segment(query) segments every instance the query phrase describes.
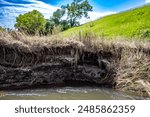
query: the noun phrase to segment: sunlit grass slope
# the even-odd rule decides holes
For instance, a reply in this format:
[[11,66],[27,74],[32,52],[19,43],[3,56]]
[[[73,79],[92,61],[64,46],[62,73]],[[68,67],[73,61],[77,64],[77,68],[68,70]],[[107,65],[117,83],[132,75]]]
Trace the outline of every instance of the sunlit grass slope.
[[63,31],[64,36],[68,36],[72,35],[77,34],[80,32],[84,33],[91,32],[99,36],[101,36],[111,38],[117,37],[134,38],[150,38],[150,4],[139,8],[133,9],[123,12],[116,14],[115,14],[101,18],[95,21],[90,22],[78,27],[72,28],[64,32]]

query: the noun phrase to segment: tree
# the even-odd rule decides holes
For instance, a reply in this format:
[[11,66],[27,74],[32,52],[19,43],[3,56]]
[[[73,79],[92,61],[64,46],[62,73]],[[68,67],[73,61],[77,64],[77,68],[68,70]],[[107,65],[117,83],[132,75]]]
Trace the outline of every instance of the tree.
[[65,12],[63,9],[58,9],[52,14],[54,15],[50,18],[56,23],[54,24],[60,25],[61,23],[62,17],[64,16]]
[[71,4],[67,4],[65,7],[65,5],[61,6],[61,9],[57,9],[50,18],[47,22],[46,25],[46,32],[52,32],[53,28],[56,27],[60,27],[61,31],[63,31],[71,27],[80,25],[79,20],[83,17],[89,18],[88,13],[90,11],[92,11],[93,7],[89,4],[88,0],[74,0]]
[[56,30],[56,26],[58,28],[59,26],[60,31],[61,31],[65,30],[69,28],[67,20],[63,20],[63,16],[65,15],[65,10],[63,9],[57,9],[50,18],[51,19],[47,20],[46,27],[45,25],[46,31],[45,30],[46,34],[51,33],[51,35],[55,27]]
[[45,35],[50,34],[48,33],[52,34],[53,27],[55,26],[55,22],[51,21],[53,20],[48,20],[47,18],[45,28]]
[[90,11],[92,11],[93,7],[89,4],[88,0],[74,0],[71,4],[67,4],[67,6],[62,6],[61,8],[65,10],[66,10],[67,14],[67,20],[69,24],[71,27],[76,26],[78,26],[80,24],[79,21],[82,17],[84,17],[89,18],[88,13]]
[[43,15],[38,11],[37,10],[33,10],[33,11],[26,13],[22,15],[20,15],[16,18],[16,22],[17,22],[15,25],[15,26],[18,30],[23,31],[26,33],[30,34],[34,34],[38,33],[40,34],[44,32],[45,28],[46,20],[45,20]]

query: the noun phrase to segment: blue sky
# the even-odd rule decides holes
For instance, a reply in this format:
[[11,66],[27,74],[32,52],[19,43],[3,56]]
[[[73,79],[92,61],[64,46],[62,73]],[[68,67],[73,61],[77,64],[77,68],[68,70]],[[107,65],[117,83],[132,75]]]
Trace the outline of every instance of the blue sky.
[[[16,17],[20,14],[22,14],[31,11],[35,9],[40,11],[44,16],[45,18],[49,18],[55,10],[59,8],[62,5],[64,5],[68,3],[70,3],[74,0],[0,0],[0,26],[12,28],[14,26]],[[93,7],[93,12],[90,12],[89,15],[92,18],[88,19],[89,20],[83,18],[80,22],[83,23],[93,20],[94,20],[103,16],[115,13],[133,8],[144,5],[145,4],[150,3],[150,0],[88,0]]]

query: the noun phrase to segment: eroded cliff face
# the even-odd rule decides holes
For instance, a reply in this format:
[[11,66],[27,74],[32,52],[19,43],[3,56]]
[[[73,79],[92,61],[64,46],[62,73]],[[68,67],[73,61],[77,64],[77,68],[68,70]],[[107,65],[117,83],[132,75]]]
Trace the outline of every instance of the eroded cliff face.
[[21,49],[16,49],[7,45],[0,45],[0,89],[15,89],[43,87],[52,87],[68,85],[72,86],[74,85],[78,85],[80,86],[85,85],[106,86],[113,87],[115,82],[114,83],[115,74],[116,76],[116,71],[115,67],[117,64],[117,59],[120,58],[110,52],[102,51],[92,51],[92,49],[88,48],[80,47],[71,45],[54,47],[46,48],[48,47],[41,47],[43,48],[36,50],[35,48],[34,52],[29,50],[20,48]]

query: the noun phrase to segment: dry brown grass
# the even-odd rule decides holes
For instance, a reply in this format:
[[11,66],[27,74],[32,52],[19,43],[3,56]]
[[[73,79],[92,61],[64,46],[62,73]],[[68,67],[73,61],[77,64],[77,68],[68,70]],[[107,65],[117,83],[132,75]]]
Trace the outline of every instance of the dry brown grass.
[[4,91],[0,91],[0,97],[1,97],[5,96],[5,92]]
[[127,50],[124,50],[123,54],[122,52],[122,55],[118,69],[118,72],[116,77],[117,87],[118,88],[125,91],[129,91],[134,92],[136,91],[139,95],[144,96],[150,96],[150,77],[150,55],[142,52],[135,52]]
[[41,48],[42,47],[46,47],[48,48],[60,46],[66,46],[71,45],[82,46],[84,45],[79,42],[79,41],[71,39],[67,39],[58,34],[57,35],[45,36],[38,36],[40,35],[32,36],[28,35],[15,31],[9,33],[5,32],[0,32],[0,42],[1,46],[3,44],[11,46],[15,48],[16,46],[20,48],[22,47],[30,49],[31,51],[34,50],[35,47],[37,50]]
[[85,45],[86,45],[86,49],[94,50],[92,51],[94,52],[105,51],[110,52],[116,55],[117,59],[116,57],[113,64],[117,69],[117,74],[114,81],[116,82],[116,87],[114,88],[124,91],[131,92],[135,92],[139,95],[144,96],[150,96],[150,40],[146,40],[134,39],[130,40],[124,39],[117,38],[119,39],[108,40],[101,37],[95,37],[92,33],[90,34],[83,35],[79,34],[79,36],[74,37],[75,40],[79,40],[80,41]]

